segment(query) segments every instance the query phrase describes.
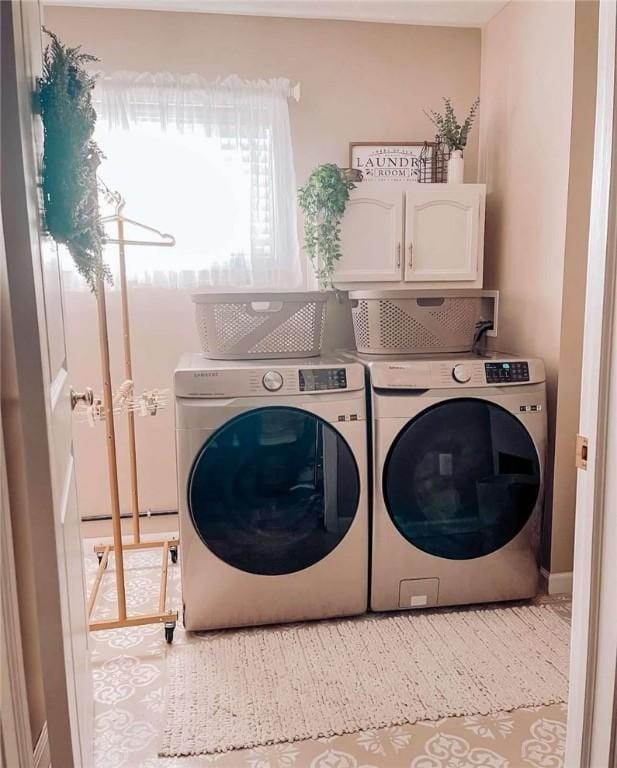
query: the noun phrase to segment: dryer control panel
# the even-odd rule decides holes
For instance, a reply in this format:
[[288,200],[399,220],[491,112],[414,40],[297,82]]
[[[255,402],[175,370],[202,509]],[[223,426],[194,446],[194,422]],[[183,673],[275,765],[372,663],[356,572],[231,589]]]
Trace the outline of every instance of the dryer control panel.
[[463,355],[459,357],[443,355],[430,359],[394,359],[379,361],[366,361],[370,369],[371,381],[375,389],[424,390],[514,386],[528,384],[541,383],[545,381],[545,370],[542,360],[535,358],[519,358],[494,355],[483,357],[472,355]]
[[499,384],[521,382],[529,382],[530,378],[529,371],[529,363],[526,360],[499,362],[489,362],[485,363],[486,383],[495,383]]

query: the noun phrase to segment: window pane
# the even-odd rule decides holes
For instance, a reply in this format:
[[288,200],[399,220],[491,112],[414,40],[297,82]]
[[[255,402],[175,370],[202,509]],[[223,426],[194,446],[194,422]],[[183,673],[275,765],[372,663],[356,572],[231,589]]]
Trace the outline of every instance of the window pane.
[[[269,188],[270,157],[266,147],[262,182],[266,187],[262,194],[255,196],[256,171],[246,150],[217,137],[208,137],[202,129],[180,131],[172,124],[163,131],[158,123],[136,123],[128,130],[117,129],[109,130],[99,121],[95,137],[107,157],[100,166],[99,175],[111,189],[120,191],[127,202],[127,215],[176,236],[176,245],[173,249],[151,248],[133,249],[127,262],[129,274],[140,275],[144,272],[227,269],[233,260],[249,266],[251,254],[258,247],[252,240],[252,226],[259,230],[259,248],[263,254],[271,247],[271,214]],[[127,237],[145,237],[127,225]],[[110,258],[114,257],[116,248],[110,248]]]

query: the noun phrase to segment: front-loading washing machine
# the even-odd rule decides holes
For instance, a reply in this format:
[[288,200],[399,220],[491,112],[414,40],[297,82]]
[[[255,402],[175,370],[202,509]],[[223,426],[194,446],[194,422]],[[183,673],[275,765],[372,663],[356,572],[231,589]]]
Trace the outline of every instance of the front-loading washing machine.
[[373,431],[373,505],[370,607],[377,611],[519,599],[537,594],[544,469],[547,438],[545,372],[542,360],[497,354],[482,356],[467,354],[410,358],[361,357],[369,372]]
[[183,357],[174,374],[182,580],[185,628],[193,630],[273,623],[358,614],[366,610],[368,599],[368,522],[366,412],[363,366],[342,358],[274,361],[217,362],[195,354]]

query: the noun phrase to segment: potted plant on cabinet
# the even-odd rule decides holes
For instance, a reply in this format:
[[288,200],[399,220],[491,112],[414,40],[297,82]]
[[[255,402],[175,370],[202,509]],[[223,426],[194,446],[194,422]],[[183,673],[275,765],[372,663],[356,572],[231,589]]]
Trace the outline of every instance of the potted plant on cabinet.
[[468,137],[476,116],[480,101],[479,97],[473,102],[466,118],[462,124],[458,122],[450,97],[443,97],[445,108],[443,114],[432,110],[425,113],[438,129],[438,138],[447,145],[451,153],[448,163],[448,183],[463,183],[464,164],[463,151],[467,143]]
[[334,164],[330,163],[318,166],[311,173],[307,182],[298,192],[299,205],[305,215],[304,230],[304,246],[313,266],[320,288],[324,290],[332,287],[335,267],[342,254],[340,248],[340,225],[349,197],[349,192],[355,188],[355,181],[361,180],[361,175],[350,169],[343,169]]

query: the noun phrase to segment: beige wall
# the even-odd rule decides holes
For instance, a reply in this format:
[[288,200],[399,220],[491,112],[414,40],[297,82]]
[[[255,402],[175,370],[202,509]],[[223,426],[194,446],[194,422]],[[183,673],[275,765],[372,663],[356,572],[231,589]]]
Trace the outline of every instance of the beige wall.
[[[221,15],[49,7],[45,10],[46,24],[69,44],[81,44],[84,50],[99,56],[102,70],[118,70],[195,72],[209,78],[234,74],[251,79],[283,76],[302,84],[301,102],[289,102],[297,181],[301,184],[314,166],[325,162],[348,163],[348,142],[356,140],[421,140],[434,137],[434,129],[422,110],[441,107],[441,96],[451,95],[455,106],[464,111],[479,93],[480,53],[480,30],[472,29]],[[477,133],[472,134],[466,156],[469,181],[476,180]]]
[[[104,70],[128,69],[150,71],[196,72],[210,78],[234,73],[250,79],[283,76],[302,83],[301,102],[289,102],[297,181],[301,184],[315,165],[326,162],[347,163],[350,140],[415,140],[433,137],[434,130],[422,110],[440,107],[440,97],[450,95],[456,107],[464,111],[480,91],[480,30],[467,29],[210,15],[50,7],[46,9],[46,24],[70,45],[81,44],[85,51],[98,55]],[[138,290],[132,291],[132,320],[135,376],[138,388],[171,386],[172,371],[181,353],[198,349],[190,299],[183,292]],[[153,419],[138,419],[138,430],[142,507],[156,509],[177,508],[172,409]],[[100,386],[94,303],[89,293],[68,293],[66,299],[71,377],[76,386]],[[75,436],[79,495],[84,516],[108,512],[102,432],[77,423]],[[351,340],[349,318],[334,304],[327,336],[330,348]],[[110,297],[115,382],[122,381],[117,293]],[[466,156],[467,180],[476,180],[478,131],[473,132]],[[128,508],[124,431],[119,424],[123,509]]]
[[550,447],[558,434],[555,468],[555,504],[551,522],[554,454],[550,449],[547,471],[544,562],[551,571],[571,571],[572,561],[575,477],[572,448],[578,418],[586,245],[593,110],[593,3],[584,3],[577,40],[577,74],[573,103],[575,4],[567,2],[529,2],[513,0],[483,29],[479,179],[487,183],[487,210],[485,286],[501,290],[499,348],[545,359],[548,385]]

